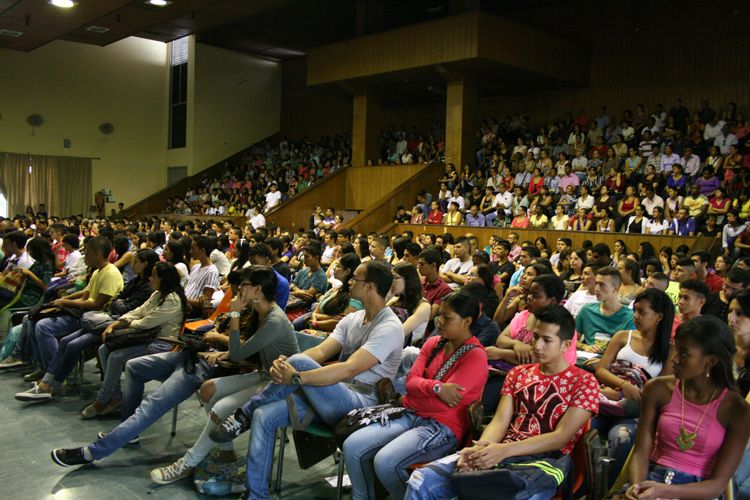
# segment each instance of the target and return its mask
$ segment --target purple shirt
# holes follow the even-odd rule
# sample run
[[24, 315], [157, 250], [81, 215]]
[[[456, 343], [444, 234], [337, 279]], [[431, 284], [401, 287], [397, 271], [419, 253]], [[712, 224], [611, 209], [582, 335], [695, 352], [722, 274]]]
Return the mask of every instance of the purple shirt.
[[700, 190], [700, 194], [706, 195], [715, 191], [720, 187], [721, 183], [718, 177], [713, 176], [708, 179], [706, 179], [703, 177], [698, 178], [694, 183], [699, 186]]
[[566, 175], [561, 177], [558, 185], [559, 190], [563, 193], [565, 193], [568, 185], [573, 185], [576, 189], [580, 183], [580, 180], [578, 176], [572, 173], [570, 175]]

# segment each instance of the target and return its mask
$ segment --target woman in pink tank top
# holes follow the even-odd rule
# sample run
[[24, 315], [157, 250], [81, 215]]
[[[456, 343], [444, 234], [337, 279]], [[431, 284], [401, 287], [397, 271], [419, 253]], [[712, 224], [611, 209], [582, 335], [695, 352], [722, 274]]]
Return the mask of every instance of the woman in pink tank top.
[[625, 494], [628, 499], [687, 498], [702, 499], [720, 497], [738, 465], [750, 434], [750, 407], [737, 392], [732, 366], [732, 357], [736, 349], [733, 336], [727, 324], [712, 316], [700, 316], [680, 325], [675, 338], [675, 354], [672, 359], [674, 375], [655, 378], [647, 384], [643, 394], [640, 419], [635, 445], [628, 470], [630, 486]]

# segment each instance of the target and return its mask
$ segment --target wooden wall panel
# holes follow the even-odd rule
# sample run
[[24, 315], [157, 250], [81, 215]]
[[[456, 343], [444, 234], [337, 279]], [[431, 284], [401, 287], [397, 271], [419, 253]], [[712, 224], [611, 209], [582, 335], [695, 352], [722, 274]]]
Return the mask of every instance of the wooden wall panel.
[[549, 247], [553, 249], [557, 239], [561, 237], [571, 238], [574, 248], [581, 248], [585, 239], [591, 240], [595, 244], [600, 242], [605, 243], [612, 249], [617, 239], [622, 239], [630, 251], [636, 251], [640, 243], [644, 241], [651, 242], [657, 252], [663, 246], [669, 246], [675, 248], [680, 245], [685, 244], [692, 249], [695, 245], [701, 245], [701, 249], [714, 238], [707, 238], [633, 234], [613, 233], [603, 233], [576, 231], [564, 231], [537, 229], [483, 228], [460, 226], [430, 225], [397, 224], [390, 229], [390, 233], [401, 233], [406, 230], [411, 230], [415, 233], [424, 233], [443, 234], [449, 232], [455, 237], [471, 234], [477, 237], [482, 246], [488, 244], [490, 236], [497, 235], [507, 239], [509, 233], [514, 232], [519, 233], [520, 243], [527, 240], [532, 241], [541, 236], [545, 238]]
[[293, 140], [297, 140], [307, 137], [314, 139], [324, 136], [331, 136], [342, 133], [351, 134], [352, 130], [352, 98], [333, 94], [317, 88], [307, 86], [307, 56], [285, 61], [282, 64], [281, 130], [281, 135]]
[[418, 192], [423, 189], [430, 189], [437, 185], [438, 179], [443, 175], [444, 169], [439, 165], [430, 165], [405, 180], [401, 185], [384, 196], [356, 217], [346, 223], [345, 226], [363, 233], [374, 231], [380, 231], [392, 223], [399, 205], [407, 206], [413, 206]]
[[385, 196], [390, 194], [407, 179], [427, 167], [423, 165], [403, 165], [399, 166], [392, 166], [352, 167], [347, 169], [346, 190], [346, 208], [352, 210], [363, 210], [369, 207]]
[[267, 225], [271, 223], [290, 231], [295, 231], [298, 227], [308, 228], [309, 219], [315, 206], [344, 208], [346, 201], [346, 174], [349, 169], [345, 168], [334, 173], [313, 187], [304, 191], [293, 198], [285, 202], [266, 215]]
[[365, 36], [311, 49], [308, 56], [307, 83], [313, 85], [334, 82], [401, 70], [428, 66], [434, 64], [467, 59], [477, 57], [479, 13], [467, 14], [449, 17], [401, 28], [386, 32]]

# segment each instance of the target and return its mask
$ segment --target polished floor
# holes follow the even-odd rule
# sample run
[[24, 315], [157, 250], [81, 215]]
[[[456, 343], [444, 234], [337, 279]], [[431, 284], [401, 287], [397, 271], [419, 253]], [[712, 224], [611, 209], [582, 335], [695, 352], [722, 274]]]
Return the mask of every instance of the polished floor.
[[[90, 499], [153, 499], [216, 498], [198, 494], [188, 479], [164, 486], [156, 486], [149, 479], [149, 471], [156, 466], [170, 463], [184, 453], [198, 436], [207, 417], [195, 397], [180, 405], [176, 437], [170, 437], [171, 413], [164, 416], [143, 434], [139, 444], [127, 447], [94, 465], [77, 468], [62, 468], [50, 461], [51, 448], [83, 445], [95, 439], [98, 431], [111, 429], [119, 422], [118, 418], [83, 421], [79, 417], [80, 410], [94, 398], [99, 376], [94, 361], [86, 364], [83, 383], [80, 387], [66, 387], [63, 395], [50, 402], [30, 404], [14, 400], [14, 394], [28, 387], [18, 372], [0, 373], [0, 445], [0, 500], [65, 499], [85, 500]], [[309, 469], [300, 470], [292, 442], [286, 446], [282, 498], [335, 499], [335, 488], [328, 485], [323, 478], [335, 476], [336, 467], [332, 457]], [[247, 441], [239, 438], [237, 452], [245, 456]], [[156, 387], [154, 383], [147, 386], [147, 390]]]

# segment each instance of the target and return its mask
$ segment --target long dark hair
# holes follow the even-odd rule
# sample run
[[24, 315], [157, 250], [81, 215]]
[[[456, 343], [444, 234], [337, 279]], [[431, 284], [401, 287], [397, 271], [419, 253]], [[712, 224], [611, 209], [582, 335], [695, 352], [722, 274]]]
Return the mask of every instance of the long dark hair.
[[405, 262], [401, 262], [393, 267], [393, 271], [404, 278], [404, 291], [398, 297], [398, 305], [408, 311], [411, 316], [422, 301], [422, 288], [420, 278], [416, 269], [411, 263]]
[[134, 254], [137, 258], [146, 264], [146, 266], [144, 270], [142, 279], [146, 280], [150, 279], [153, 269], [156, 263], [159, 262], [159, 256], [154, 250], [150, 249], [140, 249]]
[[48, 240], [38, 237], [32, 239], [27, 243], [26, 248], [28, 253], [35, 261], [48, 266], [54, 270], [56, 263], [56, 259], [54, 253]]
[[[347, 278], [342, 284], [335, 294], [321, 309], [324, 314], [335, 315], [342, 313], [348, 306], [350, 298], [349, 282]], [[361, 262], [357, 254], [349, 253], [342, 256], [338, 260], [338, 265], [343, 267], [349, 271], [348, 275], [350, 279]]]
[[169, 248], [171, 255], [169, 262], [173, 264], [182, 263], [187, 265], [185, 257], [185, 248], [180, 240], [171, 239], [167, 244], [166, 247]]
[[160, 294], [160, 299], [158, 305], [162, 305], [167, 297], [172, 293], [176, 293], [180, 300], [183, 314], [183, 320], [188, 311], [188, 304], [184, 290], [181, 284], [181, 278], [174, 264], [167, 262], [158, 262], [153, 266], [153, 270], [160, 279], [160, 286], [158, 290]]
[[450, 307], [456, 314], [462, 318], [471, 318], [471, 326], [478, 320], [481, 311], [478, 297], [475, 295], [462, 290], [459, 290], [448, 295], [441, 300], [441, 303]]
[[246, 239], [241, 239], [236, 242], [234, 249], [238, 252], [236, 260], [232, 263], [231, 268], [233, 270], [240, 270], [244, 268], [249, 259], [250, 244]]
[[736, 352], [736, 347], [733, 335], [727, 323], [712, 315], [702, 315], [681, 324], [677, 329], [675, 339], [677, 341], [688, 339], [699, 346], [704, 355], [712, 355], [716, 357], [717, 362], [710, 372], [710, 377], [719, 388], [737, 389], [733, 369], [733, 357]]
[[651, 309], [658, 314], [662, 314], [662, 318], [657, 325], [654, 343], [648, 358], [651, 363], [659, 363], [663, 365], [668, 362], [670, 343], [674, 318], [674, 304], [667, 294], [655, 288], [649, 288], [638, 294], [634, 301], [634, 305], [642, 301], [648, 302]]

